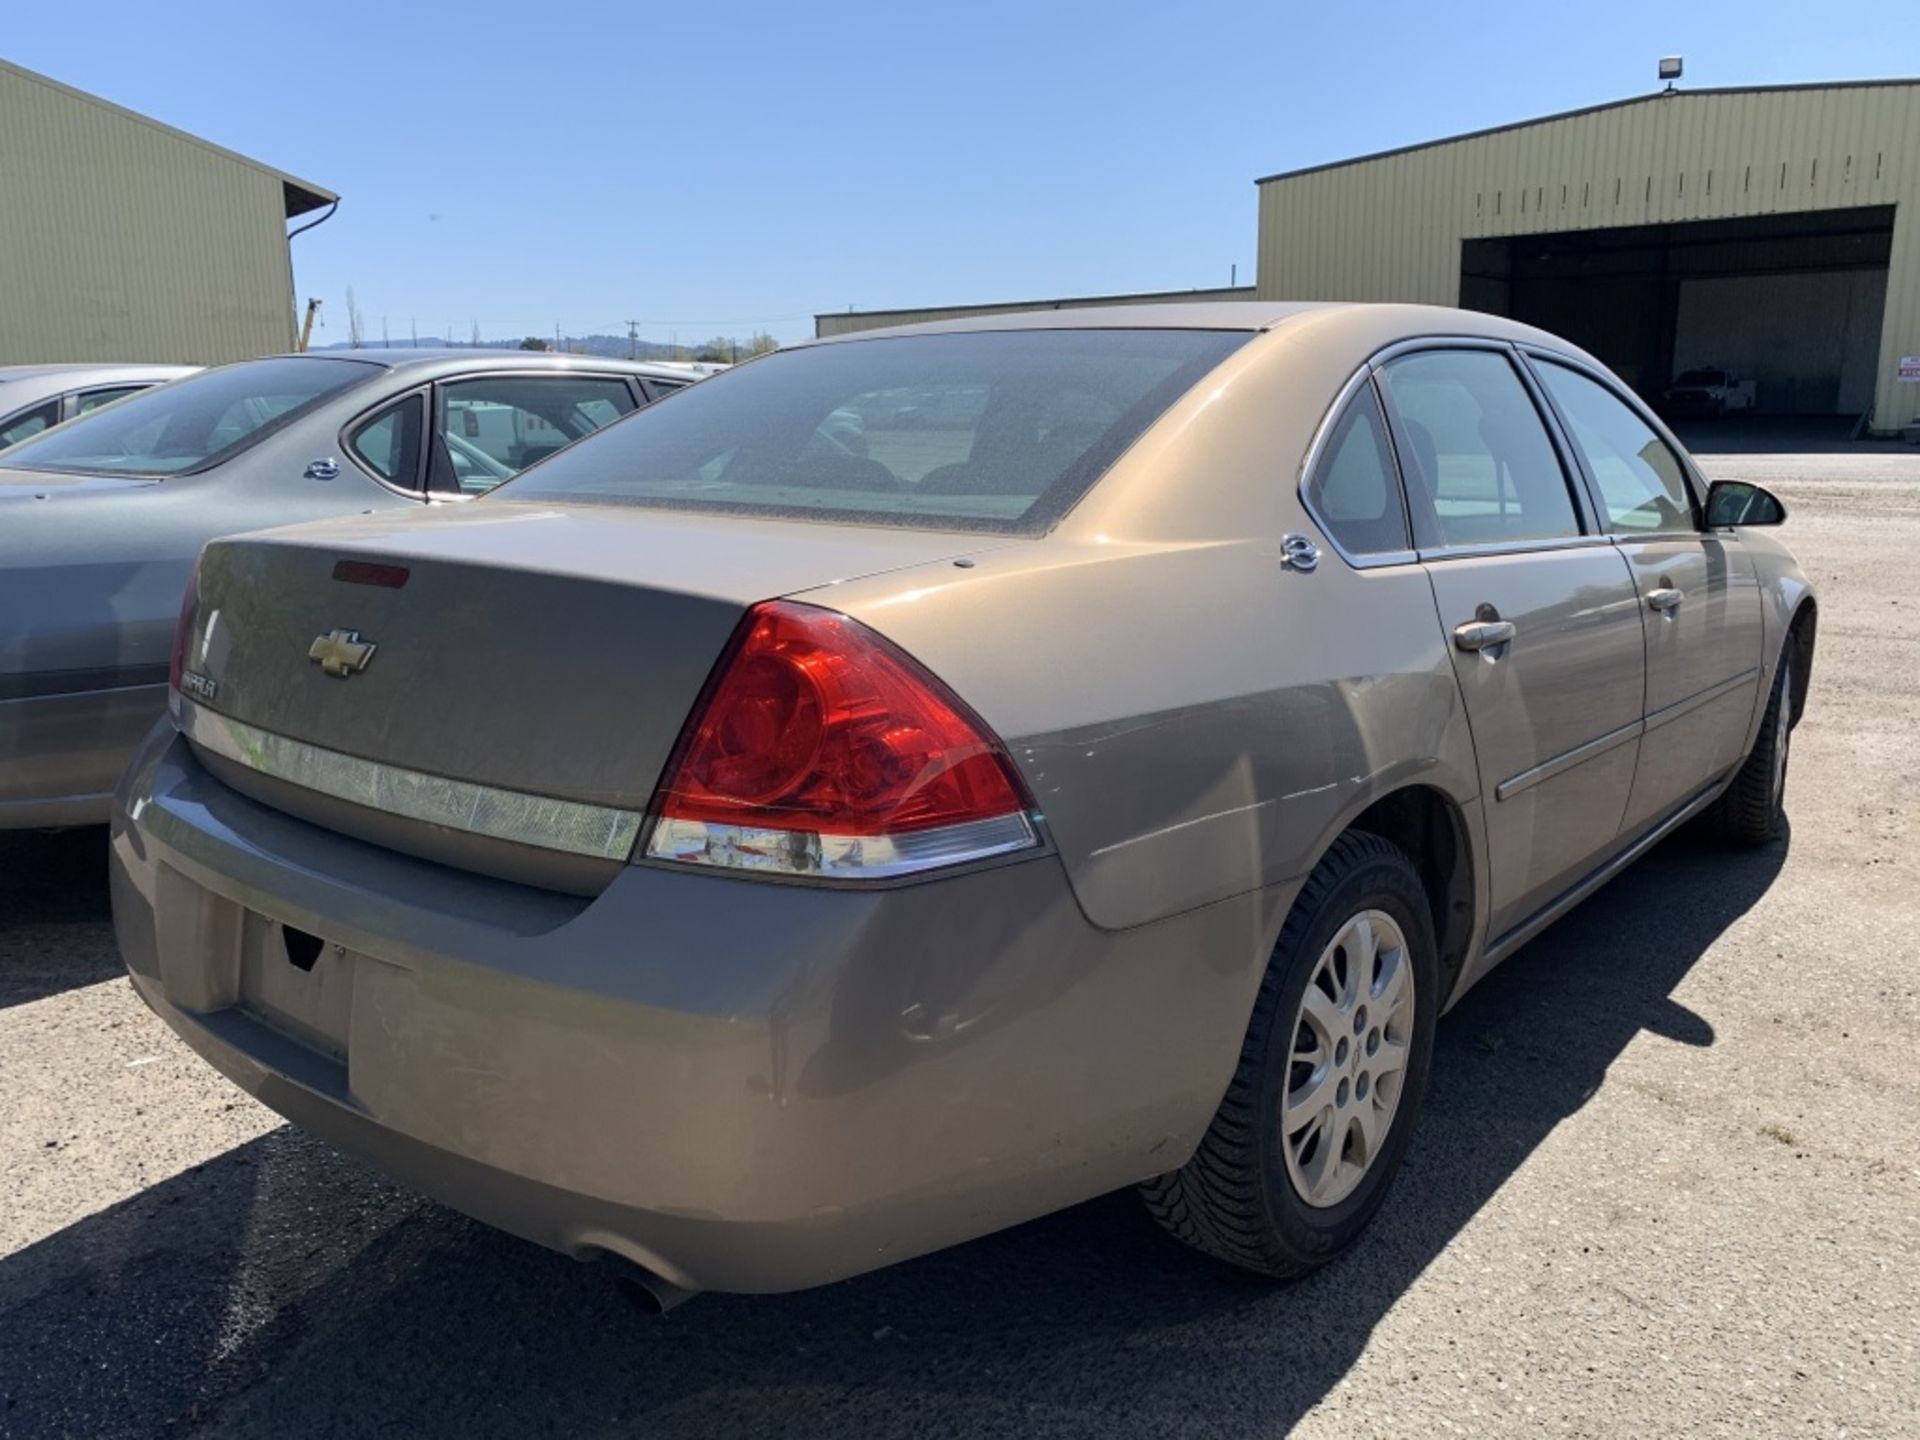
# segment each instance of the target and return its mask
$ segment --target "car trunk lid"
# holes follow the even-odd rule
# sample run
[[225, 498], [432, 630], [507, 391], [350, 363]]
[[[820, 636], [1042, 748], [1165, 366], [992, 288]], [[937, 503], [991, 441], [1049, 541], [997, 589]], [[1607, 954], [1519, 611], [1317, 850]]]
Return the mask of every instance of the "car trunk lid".
[[[365, 781], [362, 809], [401, 812], [430, 779], [460, 782], [417, 816], [430, 831], [463, 829], [449, 805], [473, 807], [475, 825], [507, 803], [562, 802], [547, 818], [559, 829], [644, 810], [690, 711], [745, 610], [755, 602], [980, 548], [969, 536], [590, 507], [555, 508], [492, 502], [433, 515], [363, 517], [214, 542], [202, 559], [196, 617], [185, 655], [183, 692], [195, 707], [224, 716], [224, 776], [249, 767], [281, 781], [251, 793], [287, 808], [312, 775], [349, 776], [336, 798]], [[307, 816], [426, 854], [392, 825], [311, 812]]]

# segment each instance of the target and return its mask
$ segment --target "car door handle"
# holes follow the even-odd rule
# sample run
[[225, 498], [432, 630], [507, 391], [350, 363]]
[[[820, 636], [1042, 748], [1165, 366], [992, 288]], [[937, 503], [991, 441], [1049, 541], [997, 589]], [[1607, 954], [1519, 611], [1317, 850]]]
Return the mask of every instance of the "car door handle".
[[1646, 598], [1648, 607], [1657, 611], [1670, 611], [1678, 607], [1684, 599], [1685, 591], [1671, 587], [1662, 587], [1648, 591]]
[[1456, 647], [1462, 651], [1477, 652], [1509, 642], [1515, 637], [1517, 630], [1514, 622], [1503, 620], [1465, 622], [1454, 629], [1453, 636]]

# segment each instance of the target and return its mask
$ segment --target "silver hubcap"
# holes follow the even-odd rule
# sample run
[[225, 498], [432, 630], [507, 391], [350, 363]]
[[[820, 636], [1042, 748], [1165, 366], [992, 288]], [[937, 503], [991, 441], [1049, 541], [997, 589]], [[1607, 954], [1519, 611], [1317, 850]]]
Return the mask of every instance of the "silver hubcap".
[[1771, 796], [1774, 808], [1778, 809], [1783, 800], [1791, 725], [1792, 693], [1791, 669], [1783, 669], [1781, 681], [1772, 762]]
[[1370, 909], [1351, 918], [1321, 954], [1306, 987], [1295, 1022], [1281, 1119], [1282, 1139], [1288, 1173], [1296, 1192], [1311, 1207], [1330, 1207], [1350, 1194], [1367, 1172], [1388, 1137], [1400, 1098], [1413, 1030], [1415, 996], [1404, 934], [1388, 914]]

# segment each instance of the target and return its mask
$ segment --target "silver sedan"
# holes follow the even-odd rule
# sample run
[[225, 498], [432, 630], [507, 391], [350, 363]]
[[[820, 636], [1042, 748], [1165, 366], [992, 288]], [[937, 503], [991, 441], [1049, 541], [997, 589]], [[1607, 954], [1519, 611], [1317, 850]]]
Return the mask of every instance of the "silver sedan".
[[682, 369], [596, 359], [485, 351], [413, 352], [383, 350], [264, 359], [202, 372], [39, 434], [0, 454], [0, 829], [104, 822], [110, 790], [138, 741], [163, 710], [168, 648], [188, 572], [203, 543], [220, 535], [288, 522], [374, 511], [406, 511], [480, 495], [519, 470], [694, 379]]

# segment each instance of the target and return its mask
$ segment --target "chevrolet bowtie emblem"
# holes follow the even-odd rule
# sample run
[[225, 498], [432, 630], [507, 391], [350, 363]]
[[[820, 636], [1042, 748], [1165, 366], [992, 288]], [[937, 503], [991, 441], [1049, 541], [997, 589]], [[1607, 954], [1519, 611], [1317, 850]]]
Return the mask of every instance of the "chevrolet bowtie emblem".
[[308, 659], [321, 665], [326, 674], [339, 678], [347, 678], [353, 673], [365, 670], [377, 648], [375, 644], [362, 641], [358, 631], [344, 629], [335, 629], [315, 639], [308, 652]]

